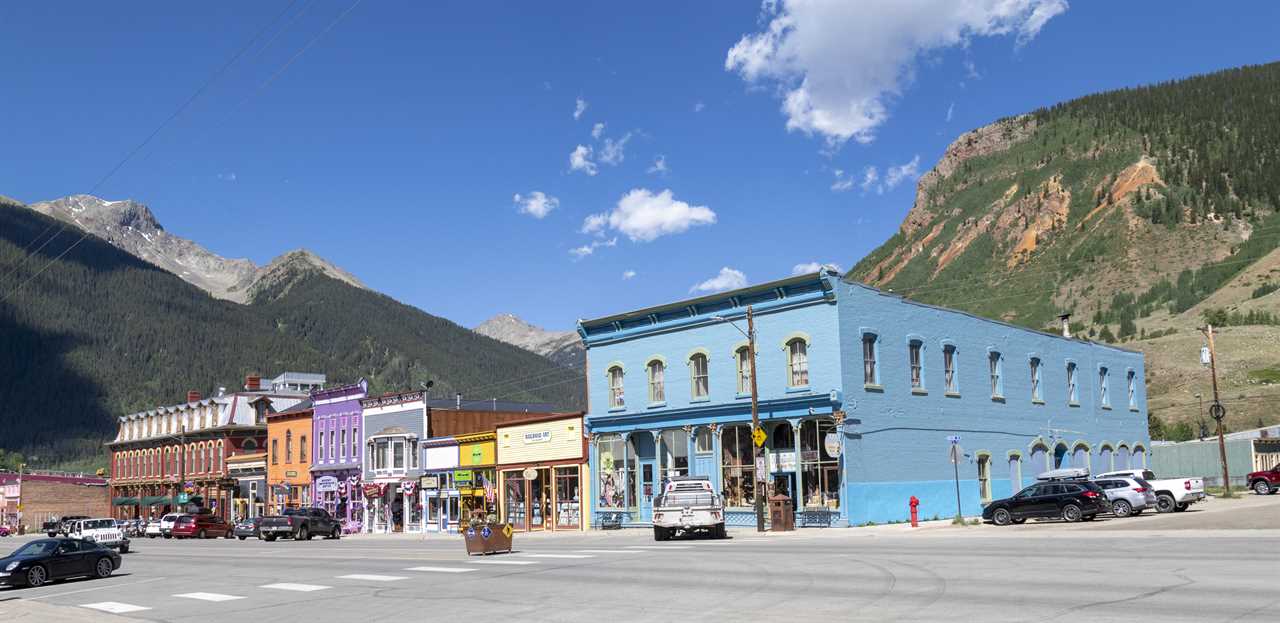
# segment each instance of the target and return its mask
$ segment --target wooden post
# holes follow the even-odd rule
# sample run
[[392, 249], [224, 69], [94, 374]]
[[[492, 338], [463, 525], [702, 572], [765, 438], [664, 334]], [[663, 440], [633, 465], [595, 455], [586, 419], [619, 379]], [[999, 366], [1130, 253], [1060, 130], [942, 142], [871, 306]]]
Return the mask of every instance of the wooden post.
[[1225, 409], [1220, 402], [1216, 370], [1216, 352], [1214, 341], [1213, 328], [1211, 324], [1207, 324], [1205, 329], [1210, 353], [1210, 362], [1212, 386], [1214, 398], [1214, 403], [1211, 407], [1211, 413], [1216, 416], [1218, 437], [1223, 480], [1224, 496], [1230, 496], [1230, 491], [1228, 461], [1225, 449], [1224, 429], [1222, 421], [1225, 415]]
[[[758, 411], [758, 397], [756, 363], [755, 332], [752, 307], [748, 306], [746, 312], [748, 331], [748, 347], [751, 364], [750, 372], [751, 394], [751, 411], [753, 435], [760, 426]], [[760, 459], [763, 455], [763, 445], [756, 445], [753, 440], [753, 464], [756, 481], [754, 489], [754, 503], [757, 527], [757, 531], [762, 533], [765, 529], [764, 514], [765, 476], [758, 467]]]

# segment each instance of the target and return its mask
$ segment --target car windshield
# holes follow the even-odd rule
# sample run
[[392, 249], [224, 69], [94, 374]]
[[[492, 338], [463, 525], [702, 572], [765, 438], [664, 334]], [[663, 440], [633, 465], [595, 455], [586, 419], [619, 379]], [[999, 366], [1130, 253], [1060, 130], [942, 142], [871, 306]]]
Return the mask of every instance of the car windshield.
[[1152, 480], [1156, 479], [1155, 474], [1151, 471], [1145, 469], [1142, 473], [1142, 477], [1147, 480]]
[[307, 513], [305, 509], [286, 509], [281, 515], [288, 516], [305, 516]]
[[41, 556], [50, 554], [56, 549], [58, 541], [50, 540], [37, 540], [26, 544], [14, 551], [10, 556]]
[[176, 523], [186, 524], [194, 522], [194, 517], [190, 516], [181, 516], [176, 519]]
[[111, 529], [115, 528], [115, 524], [113, 520], [109, 519], [100, 519], [96, 520], [89, 520], [82, 522], [81, 527], [82, 530]]

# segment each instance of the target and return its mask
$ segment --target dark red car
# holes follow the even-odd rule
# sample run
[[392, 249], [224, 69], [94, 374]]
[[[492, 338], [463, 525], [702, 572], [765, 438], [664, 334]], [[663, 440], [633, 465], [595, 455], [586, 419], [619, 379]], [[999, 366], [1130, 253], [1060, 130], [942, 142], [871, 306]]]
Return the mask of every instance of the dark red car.
[[1269, 470], [1254, 472], [1247, 475], [1246, 479], [1250, 486], [1258, 495], [1268, 495], [1280, 490], [1280, 464]]
[[215, 538], [219, 537], [232, 538], [232, 526], [219, 516], [210, 514], [198, 514], [194, 515], [183, 515], [178, 517], [172, 529], [172, 537], [177, 538]]

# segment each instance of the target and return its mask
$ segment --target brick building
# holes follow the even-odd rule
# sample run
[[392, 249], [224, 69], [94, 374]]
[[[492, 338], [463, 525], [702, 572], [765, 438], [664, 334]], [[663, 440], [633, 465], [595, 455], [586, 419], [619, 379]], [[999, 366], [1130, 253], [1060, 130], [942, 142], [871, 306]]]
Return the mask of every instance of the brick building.
[[41, 523], [52, 518], [70, 515], [85, 515], [93, 517], [109, 517], [110, 509], [107, 480], [99, 477], [76, 474], [27, 473], [21, 475], [14, 473], [0, 473], [0, 523], [7, 525], [25, 525], [28, 532], [39, 529]]

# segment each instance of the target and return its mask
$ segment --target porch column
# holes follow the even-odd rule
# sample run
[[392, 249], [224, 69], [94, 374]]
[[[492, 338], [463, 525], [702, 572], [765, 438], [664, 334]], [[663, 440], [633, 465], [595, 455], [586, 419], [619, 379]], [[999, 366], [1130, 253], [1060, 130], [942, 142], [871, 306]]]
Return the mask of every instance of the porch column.
[[694, 475], [695, 449], [695, 443], [696, 429], [694, 426], [686, 424], [682, 428], [686, 434], [686, 445], [687, 475], [691, 476]]
[[793, 444], [795, 455], [795, 477], [796, 489], [793, 493], [793, 498], [795, 501], [795, 506], [793, 510], [797, 513], [803, 510], [806, 500], [806, 491], [803, 475], [803, 456], [801, 446], [801, 437], [800, 433], [802, 422], [800, 419], [788, 419], [789, 422], [792, 427], [793, 435]]
[[712, 443], [713, 463], [711, 476], [714, 490], [718, 493], [722, 494], [724, 489], [722, 480], [723, 476], [721, 465], [722, 459], [721, 439], [723, 430], [717, 423], [708, 424], [712, 437]]
[[839, 491], [839, 525], [848, 527], [849, 523], [849, 508], [852, 501], [848, 493], [849, 477], [847, 470], [848, 462], [847, 463], [848, 434], [845, 429], [845, 414], [843, 410], [835, 410], [832, 415], [840, 443], [840, 452], [838, 470], [840, 476]]
[[624, 512], [631, 508], [631, 498], [629, 482], [630, 476], [627, 468], [630, 454], [630, 438], [631, 432], [624, 432], [622, 435], [623, 447], [622, 458], [623, 464], [621, 485], [624, 493]]

